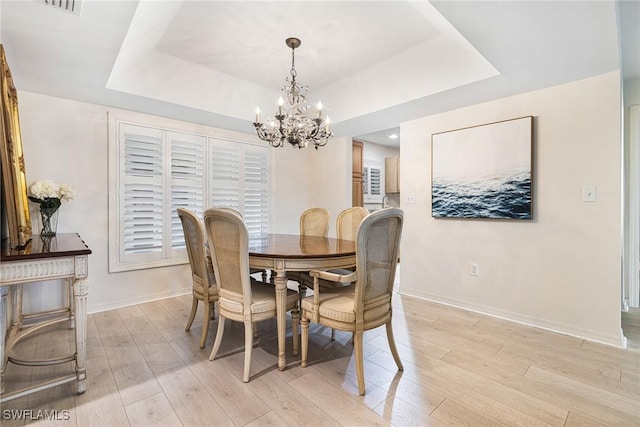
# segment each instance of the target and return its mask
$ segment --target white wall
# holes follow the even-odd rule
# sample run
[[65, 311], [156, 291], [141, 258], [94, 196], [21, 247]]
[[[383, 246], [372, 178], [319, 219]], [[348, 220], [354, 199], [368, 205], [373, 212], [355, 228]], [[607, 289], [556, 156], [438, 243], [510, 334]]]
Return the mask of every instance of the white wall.
[[[178, 266], [109, 274], [108, 269], [108, 210], [107, 107], [25, 92], [18, 92], [19, 112], [28, 184], [41, 178], [71, 185], [77, 192], [76, 199], [62, 204], [59, 216], [58, 232], [78, 232], [93, 251], [89, 259], [89, 311], [93, 312], [189, 292], [191, 288], [189, 268], [187, 264]], [[346, 185], [338, 170], [346, 160], [333, 160], [327, 156], [342, 157], [342, 143], [316, 153], [284, 147], [275, 151], [273, 159], [274, 181], [273, 232], [298, 232], [298, 213], [316, 203], [325, 203], [331, 199], [329, 189], [341, 200], [345, 198], [340, 189]], [[49, 282], [29, 286], [25, 291], [25, 310], [39, 310], [61, 299], [60, 287]], [[326, 178], [323, 183], [312, 181], [308, 163], [314, 154], [320, 154], [325, 162], [329, 160], [334, 162], [325, 173]], [[326, 197], [309, 196], [324, 191]], [[246, 140], [247, 134], [236, 134]], [[235, 132], [219, 130], [227, 135]]]
[[[415, 191], [417, 204], [401, 203], [406, 215], [402, 241], [401, 292], [615, 345], [621, 345], [620, 293], [621, 289], [621, 179], [620, 80], [618, 71], [592, 78], [473, 106], [401, 124], [401, 185], [404, 193]], [[434, 219], [431, 215], [431, 161], [430, 138], [433, 133], [523, 116], [534, 115], [534, 219], [530, 221]], [[580, 200], [584, 185], [597, 185], [597, 203], [585, 203]], [[480, 277], [469, 275], [471, 262], [479, 263]]]
[[277, 149], [274, 153], [276, 164], [274, 194], [275, 213], [273, 219], [272, 233], [299, 233], [299, 218], [304, 210], [315, 207], [323, 207], [329, 210], [330, 220], [329, 236], [335, 236], [335, 219], [340, 211], [351, 206], [351, 169], [352, 155], [350, 138], [332, 138], [327, 145], [316, 150], [312, 148], [298, 149], [288, 146]]

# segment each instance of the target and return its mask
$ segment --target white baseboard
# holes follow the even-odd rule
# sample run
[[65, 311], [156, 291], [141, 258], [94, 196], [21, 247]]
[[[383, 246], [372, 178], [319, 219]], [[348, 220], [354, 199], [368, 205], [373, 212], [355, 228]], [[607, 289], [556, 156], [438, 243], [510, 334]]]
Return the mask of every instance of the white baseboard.
[[454, 299], [444, 298], [435, 295], [406, 292], [401, 290], [397, 293], [404, 295], [421, 299], [469, 311], [484, 315], [525, 325], [590, 341], [619, 348], [626, 348], [625, 345], [624, 335], [618, 336], [609, 336], [600, 334], [594, 331], [578, 329], [572, 326], [551, 321], [547, 321], [513, 312], [498, 310], [492, 307], [470, 304], [465, 301], [459, 301]]
[[112, 301], [107, 304], [89, 305], [88, 310], [88, 314], [91, 314], [131, 306], [160, 300], [192, 293], [192, 287], [162, 294], [155, 294], [149, 297], [141, 297]]

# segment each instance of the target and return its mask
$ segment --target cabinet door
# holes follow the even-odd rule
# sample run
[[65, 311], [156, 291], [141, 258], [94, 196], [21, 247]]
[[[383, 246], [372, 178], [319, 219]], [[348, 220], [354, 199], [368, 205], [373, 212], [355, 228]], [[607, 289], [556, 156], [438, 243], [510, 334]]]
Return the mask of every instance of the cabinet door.
[[399, 157], [395, 156], [396, 157], [391, 157], [385, 158], [385, 193], [400, 193], [399, 180]]

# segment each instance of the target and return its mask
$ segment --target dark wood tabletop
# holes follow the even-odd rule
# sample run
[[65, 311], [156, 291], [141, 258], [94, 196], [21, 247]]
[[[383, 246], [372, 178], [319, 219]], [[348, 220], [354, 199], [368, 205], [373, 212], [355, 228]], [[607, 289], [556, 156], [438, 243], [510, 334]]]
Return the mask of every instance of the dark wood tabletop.
[[3, 239], [0, 261], [4, 262], [17, 261], [22, 261], [32, 259], [61, 257], [83, 255], [88, 255], [92, 252], [80, 236], [76, 233], [59, 233], [54, 236], [48, 237], [33, 234], [31, 239], [24, 249], [19, 249], [9, 250], [8, 239]]
[[249, 244], [249, 256], [275, 258], [279, 257], [292, 259], [317, 258], [329, 258], [339, 256], [349, 256], [355, 254], [355, 242], [347, 240], [343, 240], [334, 238], [285, 234], [262, 234], [255, 237], [250, 237]]

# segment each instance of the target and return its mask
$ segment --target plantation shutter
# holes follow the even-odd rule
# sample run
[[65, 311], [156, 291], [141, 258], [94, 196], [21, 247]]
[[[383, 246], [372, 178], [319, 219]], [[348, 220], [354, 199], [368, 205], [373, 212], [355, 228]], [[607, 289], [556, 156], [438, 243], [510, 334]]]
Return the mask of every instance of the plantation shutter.
[[381, 196], [382, 192], [382, 188], [381, 179], [382, 173], [380, 168], [371, 167], [370, 172], [370, 196]]
[[171, 227], [170, 227], [171, 250], [181, 250], [186, 247], [181, 222], [177, 214], [177, 208], [189, 209], [202, 218], [204, 210], [205, 164], [205, 137], [180, 133], [170, 132], [168, 138], [171, 150], [170, 168], [171, 172], [170, 195], [171, 201], [169, 214]]
[[370, 178], [369, 167], [364, 165], [363, 170], [363, 195], [366, 197], [370, 195], [370, 189], [369, 191], [370, 186], [369, 184]]
[[256, 235], [269, 232], [269, 205], [268, 201], [269, 197], [269, 164], [268, 151], [263, 148], [246, 147], [244, 158], [244, 217], [247, 228], [250, 235]]
[[381, 162], [371, 161], [365, 161], [363, 167], [363, 197], [365, 202], [373, 203], [377, 203], [381, 202], [384, 194], [384, 184], [383, 165]]
[[237, 210], [242, 214], [250, 234], [268, 233], [269, 227], [269, 151], [264, 147], [256, 147], [244, 144], [236, 144], [211, 138], [209, 147], [210, 155], [210, 187], [209, 194], [211, 207], [229, 207]]
[[126, 261], [132, 258], [153, 259], [155, 254], [161, 256], [163, 245], [163, 154], [162, 131], [140, 126], [122, 124], [120, 128], [121, 154], [124, 159], [124, 166], [121, 170], [120, 180], [122, 189], [120, 193], [121, 218], [120, 229], [120, 253], [121, 261]]
[[267, 233], [269, 229], [270, 152], [266, 147], [240, 141], [221, 139], [200, 133], [163, 128], [161, 122], [155, 121], [155, 125], [136, 124], [130, 119], [113, 118], [109, 115], [109, 273], [181, 264], [188, 262], [182, 225], [177, 214], [179, 208], [189, 209], [201, 218], [208, 207], [228, 207], [238, 210], [244, 217], [250, 234]]
[[209, 183], [210, 187], [210, 207], [227, 207], [235, 209], [242, 212], [240, 204], [240, 177], [241, 173], [240, 162], [240, 147], [235, 147], [227, 143], [226, 145], [221, 141], [214, 141], [210, 146], [210, 179]]

